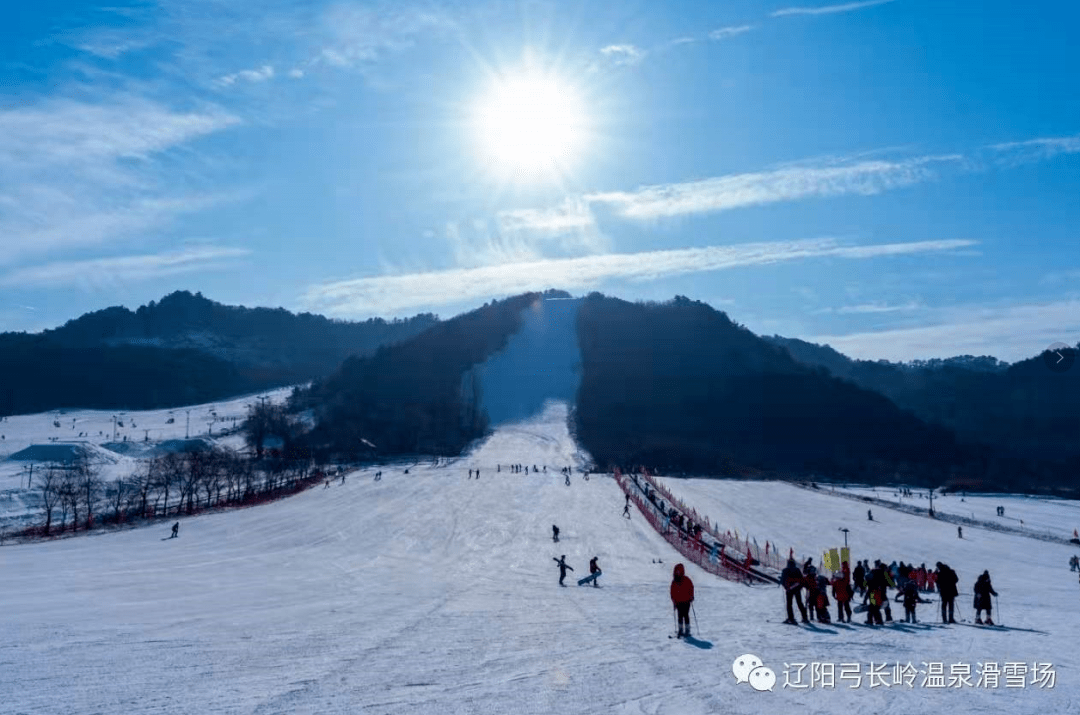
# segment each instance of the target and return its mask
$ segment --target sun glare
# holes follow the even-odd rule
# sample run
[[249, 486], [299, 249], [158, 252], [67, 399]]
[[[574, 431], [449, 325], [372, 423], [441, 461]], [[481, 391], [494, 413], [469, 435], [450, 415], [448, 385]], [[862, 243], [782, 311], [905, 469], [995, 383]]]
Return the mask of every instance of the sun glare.
[[483, 160], [488, 169], [502, 177], [520, 181], [529, 181], [566, 175], [582, 149], [585, 115], [580, 98], [573, 88], [551, 77], [532, 75], [523, 75], [496, 81], [477, 106], [475, 124]]

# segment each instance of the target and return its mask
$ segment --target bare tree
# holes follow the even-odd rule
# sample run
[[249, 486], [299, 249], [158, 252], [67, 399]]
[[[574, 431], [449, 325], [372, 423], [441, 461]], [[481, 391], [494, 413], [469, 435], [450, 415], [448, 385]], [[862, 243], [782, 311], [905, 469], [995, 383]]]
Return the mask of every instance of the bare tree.
[[45, 535], [49, 535], [52, 523], [53, 513], [60, 502], [60, 484], [61, 480], [60, 475], [55, 468], [50, 468], [45, 471], [44, 475], [39, 482], [39, 488], [41, 489], [43, 506], [45, 513], [46, 519], [44, 527]]
[[60, 502], [62, 511], [61, 526], [61, 531], [65, 530], [68, 512], [72, 513], [73, 519], [73, 530], [77, 528], [80, 499], [80, 493], [76, 477], [72, 470], [66, 469], [62, 474], [59, 487], [60, 497]]
[[79, 493], [79, 497], [86, 509], [86, 528], [91, 529], [93, 521], [93, 516], [102, 487], [102, 482], [98, 475], [98, 470], [91, 464], [89, 459], [84, 456], [75, 463], [74, 474]]

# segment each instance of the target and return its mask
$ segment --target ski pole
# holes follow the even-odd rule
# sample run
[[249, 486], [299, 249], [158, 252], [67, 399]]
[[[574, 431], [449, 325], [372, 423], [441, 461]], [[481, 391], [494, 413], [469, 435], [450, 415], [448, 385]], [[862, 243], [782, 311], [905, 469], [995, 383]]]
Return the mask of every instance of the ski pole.
[[998, 611], [999, 617], [998, 625], [1003, 625], [1002, 613], [1000, 607], [1000, 602], [999, 598], [995, 595], [994, 601]]
[[694, 618], [695, 627], [695, 631], [698, 632], [699, 636], [700, 636], [700, 630], [696, 616], [696, 609], [693, 608], [693, 603], [691, 602], [692, 611]]

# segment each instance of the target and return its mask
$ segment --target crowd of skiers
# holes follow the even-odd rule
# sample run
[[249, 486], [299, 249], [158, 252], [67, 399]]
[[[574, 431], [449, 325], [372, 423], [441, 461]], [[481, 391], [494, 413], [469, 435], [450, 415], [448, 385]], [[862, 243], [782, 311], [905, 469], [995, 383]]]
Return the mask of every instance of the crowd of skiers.
[[[818, 573], [810, 558], [801, 568], [792, 557], [780, 576], [786, 597], [787, 623], [796, 624], [793, 604], [798, 608], [803, 624], [815, 619], [823, 623], [831, 623], [828, 592], [830, 588], [837, 607], [837, 621], [850, 623], [852, 616], [851, 602], [857, 594], [865, 607], [867, 625], [880, 625], [893, 620], [888, 592], [890, 588], [897, 590], [896, 601], [902, 601], [905, 611], [905, 622], [917, 624], [916, 609], [919, 603], [931, 603], [920, 594], [936, 590], [940, 599], [942, 623], [955, 623], [955, 600], [958, 594], [959, 576], [948, 565], [938, 562], [935, 570], [894, 562], [887, 566], [877, 559], [871, 568], [867, 562], [858, 562], [853, 573], [847, 561], [843, 562], [841, 570], [830, 579]], [[987, 571], [977, 578], [974, 588], [975, 623], [993, 625], [991, 596], [997, 596]], [[805, 605], [801, 596], [804, 589], [807, 597]], [[980, 616], [986, 610], [985, 622]]]

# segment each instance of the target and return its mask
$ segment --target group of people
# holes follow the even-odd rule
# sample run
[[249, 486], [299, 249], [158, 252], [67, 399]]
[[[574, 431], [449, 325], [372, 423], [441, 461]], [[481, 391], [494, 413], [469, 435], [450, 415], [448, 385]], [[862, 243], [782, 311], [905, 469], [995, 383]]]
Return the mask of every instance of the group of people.
[[[851, 623], [852, 612], [850, 604], [856, 592], [861, 596], [866, 609], [868, 625], [881, 625], [892, 619], [888, 589], [896, 589], [905, 609], [905, 622], [917, 624], [916, 609], [918, 604], [931, 602], [922, 598], [921, 593], [936, 588], [940, 598], [942, 623], [955, 623], [955, 600], [958, 594], [959, 576], [948, 565], [938, 562], [934, 571], [927, 571], [924, 564], [917, 568], [894, 563], [887, 567], [878, 559], [871, 568], [867, 562], [860, 561], [852, 574], [847, 561], [843, 562], [840, 572], [833, 575], [831, 580], [819, 574], [809, 558], [801, 569], [791, 557], [781, 575], [781, 582], [786, 594], [787, 623], [796, 624], [793, 603], [798, 607], [803, 624], [815, 619], [823, 623], [830, 623], [828, 590], [830, 586], [837, 605], [837, 621]], [[975, 623], [992, 625], [992, 596], [998, 596], [985, 570], [977, 579], [974, 588]], [[803, 603], [802, 592], [807, 591], [807, 604]], [[982, 619], [982, 611], [986, 611], [986, 620]]]
[[[567, 572], [575, 570], [570, 565], [566, 563], [566, 557], [564, 553], [558, 558], [552, 558], [556, 563], [560, 573], [559, 582], [559, 586], [565, 586], [564, 580]], [[602, 572], [598, 563], [598, 557], [594, 556], [589, 563], [590, 576], [592, 576], [592, 585], [598, 588], [598, 579]]]

